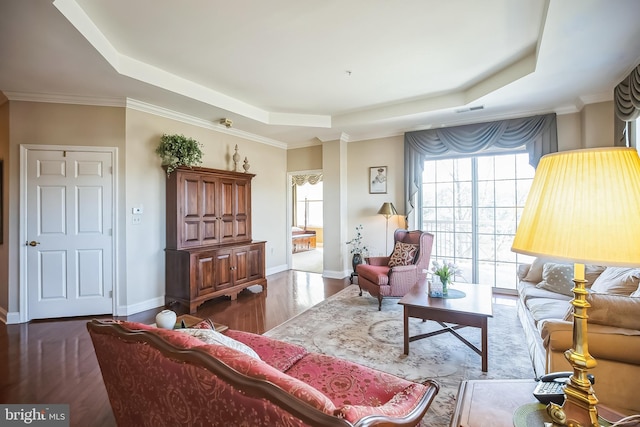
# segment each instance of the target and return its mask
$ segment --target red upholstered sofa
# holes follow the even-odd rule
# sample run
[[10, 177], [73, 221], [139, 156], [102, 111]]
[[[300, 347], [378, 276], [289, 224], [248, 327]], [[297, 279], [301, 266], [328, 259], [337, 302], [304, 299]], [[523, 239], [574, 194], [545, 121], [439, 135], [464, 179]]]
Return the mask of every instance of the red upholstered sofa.
[[350, 426], [396, 425], [411, 426], [418, 424], [426, 412], [440, 387], [435, 382], [415, 383], [331, 356], [308, 352], [302, 347], [255, 334], [229, 330], [225, 335], [247, 345], [257, 353], [259, 359], [227, 346], [205, 343], [197, 338], [180, 332], [160, 329], [137, 323], [93, 320], [87, 324], [114, 414], [119, 426]]

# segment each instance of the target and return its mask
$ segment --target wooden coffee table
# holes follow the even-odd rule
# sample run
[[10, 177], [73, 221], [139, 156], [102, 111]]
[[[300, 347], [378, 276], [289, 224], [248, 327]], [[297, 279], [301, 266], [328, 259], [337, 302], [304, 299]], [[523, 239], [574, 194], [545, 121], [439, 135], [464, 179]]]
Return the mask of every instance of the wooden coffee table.
[[[486, 372], [488, 368], [488, 340], [487, 321], [492, 315], [492, 288], [487, 285], [455, 283], [451, 288], [464, 292], [466, 296], [459, 298], [431, 298], [427, 292], [427, 282], [426, 279], [419, 281], [399, 302], [404, 308], [404, 353], [409, 355], [409, 342], [414, 341], [448, 332], [452, 334], [482, 357], [482, 371]], [[435, 321], [441, 325], [442, 329], [420, 335], [409, 337], [409, 317]], [[482, 339], [481, 350], [455, 331], [464, 327], [475, 327], [481, 329]]]

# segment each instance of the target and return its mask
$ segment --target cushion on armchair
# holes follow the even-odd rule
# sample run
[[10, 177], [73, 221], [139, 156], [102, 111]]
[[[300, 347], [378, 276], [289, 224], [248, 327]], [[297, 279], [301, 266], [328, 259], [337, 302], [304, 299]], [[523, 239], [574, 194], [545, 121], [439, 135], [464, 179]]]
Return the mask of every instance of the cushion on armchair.
[[409, 265], [414, 263], [415, 258], [417, 254], [418, 249], [418, 245], [414, 244], [399, 242], [395, 242], [394, 249], [390, 257], [388, 264], [389, 267]]
[[376, 283], [380, 286], [385, 286], [389, 284], [389, 279], [388, 275], [389, 271], [389, 267], [387, 266], [368, 265], [368, 266], [360, 268], [361, 266], [360, 264], [357, 268], [358, 275], [374, 283]]

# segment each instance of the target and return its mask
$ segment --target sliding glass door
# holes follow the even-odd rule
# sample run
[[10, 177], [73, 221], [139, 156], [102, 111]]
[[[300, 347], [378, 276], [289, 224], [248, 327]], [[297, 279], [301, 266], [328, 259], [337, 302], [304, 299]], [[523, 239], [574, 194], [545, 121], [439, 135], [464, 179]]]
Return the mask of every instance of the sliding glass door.
[[432, 260], [448, 260], [457, 263], [464, 273], [455, 280], [477, 283], [486, 283], [498, 288], [514, 290], [517, 284], [516, 269], [518, 263], [528, 262], [531, 258], [513, 253], [510, 249], [522, 209], [525, 203], [535, 170], [528, 164], [528, 153], [518, 153], [426, 161], [423, 176], [422, 209], [423, 229], [435, 235]]

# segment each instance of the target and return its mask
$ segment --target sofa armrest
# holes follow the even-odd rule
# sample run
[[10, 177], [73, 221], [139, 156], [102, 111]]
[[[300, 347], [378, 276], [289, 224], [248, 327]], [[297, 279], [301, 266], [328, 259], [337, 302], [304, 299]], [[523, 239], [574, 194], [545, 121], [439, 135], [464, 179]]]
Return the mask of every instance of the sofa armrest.
[[521, 282], [522, 282], [530, 270], [531, 264], [519, 264], [517, 267], [517, 276]]
[[[397, 422], [401, 420], [408, 424], [412, 425], [412, 421], [421, 419], [429, 408], [440, 387], [438, 383], [432, 380], [428, 380], [421, 384], [413, 384], [409, 386], [394, 398], [380, 406], [350, 405], [345, 405], [341, 408], [337, 408], [335, 414], [342, 418], [349, 420], [359, 420], [363, 421], [364, 417], [371, 416], [378, 420], [383, 417], [387, 417]], [[399, 414], [409, 414], [402, 416], [399, 420]]]
[[[604, 359], [640, 365], [640, 331], [597, 324], [588, 324], [587, 331], [589, 353], [596, 359]], [[563, 352], [573, 347], [573, 322], [551, 319], [541, 321], [539, 327], [544, 346], [547, 352]]]
[[367, 263], [367, 264], [375, 266], [388, 266], [389, 258], [388, 256], [379, 256], [377, 257], [366, 257], [365, 259]]
[[409, 265], [401, 265], [395, 266], [391, 268], [390, 273], [402, 273], [409, 272], [413, 273], [413, 272], [417, 271], [417, 266], [413, 264]]

